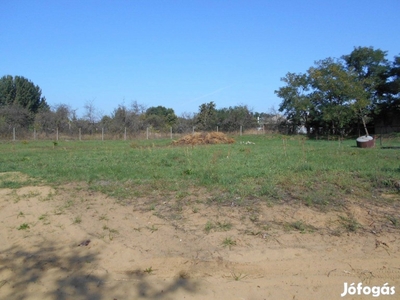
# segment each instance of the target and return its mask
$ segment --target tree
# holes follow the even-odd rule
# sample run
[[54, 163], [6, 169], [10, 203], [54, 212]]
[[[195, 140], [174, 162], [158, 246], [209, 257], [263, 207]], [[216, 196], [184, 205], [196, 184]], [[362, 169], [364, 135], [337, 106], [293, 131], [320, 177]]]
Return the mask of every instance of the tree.
[[45, 97], [42, 97], [42, 92], [39, 86], [35, 85], [29, 80], [21, 76], [17, 76], [13, 77], [10, 75], [6, 75], [8, 76], [3, 76], [0, 80], [0, 106], [16, 105], [26, 109], [31, 113], [35, 114], [41, 109], [50, 109], [46, 101]]
[[388, 79], [392, 78], [390, 82], [396, 82], [396, 76], [391, 73], [392, 69], [396, 72], [396, 68], [391, 68], [386, 58], [386, 52], [370, 47], [357, 47], [350, 55], [345, 55], [338, 59], [329, 58], [316, 62], [314, 66], [308, 69], [306, 74], [297, 74], [289, 73], [282, 79], [287, 85], [274, 92], [283, 99], [279, 109], [283, 112], [291, 124], [298, 126], [302, 125], [306, 126], [308, 132], [321, 130], [326, 133], [345, 135], [355, 129], [358, 120], [362, 120], [367, 135], [368, 133], [366, 125], [373, 111], [383, 102], [387, 102], [389, 91]]
[[388, 72], [387, 73], [387, 81], [381, 84], [378, 88], [380, 99], [379, 103], [374, 107], [373, 114], [376, 123], [380, 123], [382, 125], [392, 125], [393, 121], [400, 120], [400, 56], [395, 56], [394, 60], [391, 64]]
[[169, 127], [174, 125], [178, 119], [173, 109], [171, 108], [167, 108], [163, 106], [158, 106], [156, 107], [151, 107], [146, 110], [146, 121], [155, 128], [162, 129], [166, 129], [166, 127]]
[[0, 130], [5, 132], [9, 131], [12, 127], [18, 128], [25, 127], [33, 123], [33, 114], [26, 108], [22, 107], [19, 105], [10, 104], [12, 105], [8, 105], [0, 106]]
[[213, 102], [208, 102], [210, 103], [205, 103], [200, 105], [199, 110], [199, 112], [196, 117], [196, 124], [200, 130], [211, 130], [215, 128], [216, 124], [215, 115], [216, 117], [216, 104]]
[[71, 119], [73, 114], [73, 110], [69, 106], [65, 104], [59, 104], [49, 110], [42, 110], [37, 113], [35, 117], [34, 127], [37, 129], [42, 130], [47, 134], [53, 132], [57, 129], [61, 132], [71, 130], [72, 124]]
[[349, 72], [356, 74], [357, 82], [363, 86], [364, 90], [364, 96], [363, 105], [360, 105], [360, 100], [358, 104], [357, 112], [363, 123], [367, 136], [368, 132], [366, 125], [366, 119], [371, 113], [375, 111], [375, 113], [379, 112], [380, 103], [387, 101], [381, 91], [381, 87], [385, 86], [389, 76], [390, 70], [390, 66], [389, 62], [386, 58], [387, 52], [379, 49], [375, 49], [372, 47], [357, 47], [348, 55], [342, 56], [342, 58], [345, 62]]
[[290, 122], [292, 126], [292, 132], [295, 132], [298, 127], [303, 126], [307, 127], [307, 133], [310, 133], [310, 130], [315, 112], [311, 97], [311, 88], [310, 77], [306, 74], [302, 74], [288, 73], [281, 81], [285, 82], [286, 86], [282, 87], [274, 92], [283, 100], [279, 107], [279, 111], [283, 113]]
[[330, 128], [330, 133], [343, 135], [351, 130], [351, 126], [359, 114], [363, 118], [363, 110], [369, 103], [367, 93], [363, 85], [363, 81], [359, 80], [356, 73], [351, 70], [347, 70], [340, 61], [329, 58], [316, 63], [316, 67], [312, 67], [308, 71], [311, 81], [311, 85], [313, 89], [312, 95], [311, 95], [314, 108], [321, 116], [321, 120], [326, 122], [326, 126]]
[[376, 50], [372, 47], [357, 47], [348, 55], [341, 56], [349, 71], [355, 72], [359, 81], [363, 84], [366, 91], [370, 93], [371, 101], [375, 100], [374, 98], [378, 96], [378, 87], [386, 82], [388, 73], [390, 66], [389, 62], [386, 58], [387, 52], [376, 48]]
[[238, 105], [238, 106], [220, 109], [216, 111], [217, 124], [221, 130], [226, 131], [235, 131], [239, 130], [239, 127], [242, 126], [246, 128], [251, 128], [257, 126], [257, 119], [249, 108], [245, 105]]
[[185, 112], [180, 115], [174, 127], [174, 131], [180, 133], [185, 133], [191, 131], [195, 123], [195, 118], [193, 114], [194, 113], [189, 113]]

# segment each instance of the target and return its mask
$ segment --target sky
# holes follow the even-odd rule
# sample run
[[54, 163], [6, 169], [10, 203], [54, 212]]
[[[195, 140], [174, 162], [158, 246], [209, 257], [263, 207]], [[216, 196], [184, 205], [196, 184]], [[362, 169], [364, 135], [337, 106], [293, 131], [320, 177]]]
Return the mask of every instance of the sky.
[[245, 0], [241, 1], [231, 0], [108, 0], [16, 0], [12, 1], [1, 1], [0, 18], [0, 75], [24, 76], [40, 87], [50, 107], [65, 103], [77, 111], [78, 115], [83, 115], [85, 104], [92, 103], [100, 115], [110, 115], [120, 105], [130, 106], [133, 101], [148, 107], [161, 105], [173, 109], [178, 116], [184, 113], [198, 113], [200, 104], [214, 101], [219, 108], [241, 105], [246, 105], [255, 112], [269, 112], [273, 109], [277, 110], [281, 101], [273, 92], [284, 85], [281, 80], [288, 72], [303, 73], [318, 60], [350, 54], [354, 47], [371, 47], [387, 51], [389, 60], [400, 53], [400, 0]]

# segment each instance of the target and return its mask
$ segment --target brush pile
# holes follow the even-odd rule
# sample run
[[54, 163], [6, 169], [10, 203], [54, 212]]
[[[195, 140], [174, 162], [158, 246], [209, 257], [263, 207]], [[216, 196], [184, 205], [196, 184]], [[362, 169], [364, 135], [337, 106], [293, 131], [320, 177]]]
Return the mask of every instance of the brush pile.
[[172, 145], [194, 145], [215, 144], [230, 144], [235, 142], [235, 140], [231, 138], [230, 138], [223, 133], [219, 132], [202, 132], [200, 133], [195, 133], [184, 136], [178, 140], [174, 141]]

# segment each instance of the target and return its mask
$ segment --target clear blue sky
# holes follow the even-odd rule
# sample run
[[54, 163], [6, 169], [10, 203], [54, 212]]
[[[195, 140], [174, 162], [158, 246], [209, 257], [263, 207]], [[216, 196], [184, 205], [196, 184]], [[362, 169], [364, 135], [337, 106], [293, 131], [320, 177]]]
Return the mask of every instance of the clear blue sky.
[[246, 104], [255, 111], [268, 112], [271, 107], [278, 108], [280, 101], [273, 92], [284, 84], [279, 80], [288, 72], [305, 72], [317, 60], [349, 54], [356, 46], [370, 46], [388, 51], [388, 60], [400, 54], [400, 0], [273, 0], [255, 1], [213, 0], [158, 1], [146, 0], [111, 0], [107, 1], [69, 0], [16, 0], [12, 1], [1, 1], [0, 16], [0, 75], [24, 76], [42, 88], [42, 92], [50, 105], [67, 104], [82, 114], [84, 104], [91, 101], [104, 114], [109, 114], [120, 104], [130, 105], [134, 100], [149, 107], [161, 105], [174, 109], [179, 116], [182, 112], [196, 112], [202, 103], [214, 101], [218, 108]]

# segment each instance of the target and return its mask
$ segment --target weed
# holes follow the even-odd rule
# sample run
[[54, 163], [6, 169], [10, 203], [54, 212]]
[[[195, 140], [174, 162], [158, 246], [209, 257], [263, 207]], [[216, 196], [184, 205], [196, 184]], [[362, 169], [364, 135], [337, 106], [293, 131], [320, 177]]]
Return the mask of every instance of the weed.
[[259, 219], [258, 216], [253, 214], [253, 216], [252, 214], [249, 218], [251, 222], [256, 223], [260, 220]]
[[394, 216], [390, 215], [386, 216], [386, 217], [392, 224], [393, 225], [395, 226], [393, 227], [400, 227], [400, 220]]
[[153, 233], [158, 230], [157, 226], [156, 228], [155, 225], [150, 226], [152, 227], [147, 227], [148, 230], [152, 233]]
[[236, 241], [234, 240], [230, 237], [226, 237], [223, 241], [222, 243], [224, 247], [229, 247], [230, 250], [231, 248], [231, 247], [236, 245]]
[[216, 223], [217, 228], [221, 231], [227, 231], [231, 229], [232, 227], [232, 223], [225, 221], [223, 222], [217, 222], [217, 225]]
[[20, 230], [25, 230], [30, 228], [30, 226], [26, 223], [21, 224], [17, 229]]
[[73, 200], [68, 200], [64, 206], [63, 208], [71, 208], [69, 207], [73, 206], [74, 202]]
[[74, 219], [73, 224], [80, 224], [82, 221], [81, 217], [79, 216], [78, 216]]
[[104, 215], [104, 214], [100, 216], [99, 219], [99, 220], [103, 220], [107, 221], [108, 219], [107, 215]]
[[25, 216], [23, 212], [20, 212], [17, 216], [17, 218], [22, 217], [24, 217]]
[[341, 224], [342, 224], [347, 231], [351, 232], [355, 232], [362, 227], [360, 223], [359, 224], [355, 218], [351, 216], [352, 217], [339, 216]]
[[190, 168], [186, 168], [188, 169], [184, 169], [182, 173], [185, 175], [189, 175], [193, 174], [193, 170]]
[[46, 197], [40, 197], [40, 199], [38, 200], [43, 201], [48, 201], [52, 199], [54, 195], [51, 191]]
[[302, 221], [298, 220], [300, 221], [297, 221], [289, 223], [286, 224], [285, 227], [287, 230], [296, 230], [301, 232], [302, 233], [310, 232], [314, 231], [315, 228], [312, 226], [307, 224]]
[[153, 270], [151, 266], [148, 268], [144, 269], [144, 272], [150, 275], [152, 273], [153, 273], [154, 270]]
[[43, 222], [44, 225], [49, 225], [50, 223], [50, 221], [46, 218], [48, 218], [47, 214], [44, 214], [40, 216], [39, 219], [39, 220]]
[[245, 278], [246, 277], [248, 276], [241, 273], [237, 274], [233, 271], [231, 271], [231, 275], [232, 277], [235, 281], [239, 281]]
[[205, 226], [205, 229], [204, 229], [207, 234], [213, 229], [215, 228], [215, 226], [212, 222], [208, 221], [207, 222]]
[[[103, 225], [103, 230], [108, 230], [108, 234], [110, 242], [112, 239], [113, 241], [114, 236], [118, 234], [119, 234], [118, 230], [112, 229], [107, 226], [108, 225]], [[103, 236], [104, 238], [104, 235]]]
[[305, 224], [301, 221], [296, 221], [292, 223], [291, 222], [290, 227], [291, 227], [301, 232], [303, 232], [307, 229], [306, 228]]

